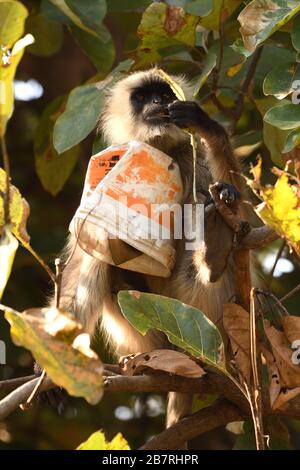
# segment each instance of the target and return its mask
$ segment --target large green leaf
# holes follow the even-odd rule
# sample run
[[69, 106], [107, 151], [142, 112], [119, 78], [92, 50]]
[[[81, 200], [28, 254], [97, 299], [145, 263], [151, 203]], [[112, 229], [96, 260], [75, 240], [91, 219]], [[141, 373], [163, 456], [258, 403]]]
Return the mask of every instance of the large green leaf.
[[213, 8], [213, 0], [192, 0], [186, 2], [185, 11], [190, 14], [203, 17], [206, 16], [212, 12]]
[[62, 188], [69, 177], [75, 165], [79, 155], [79, 148], [75, 147], [62, 153], [61, 155], [58, 154], [53, 145], [52, 139], [55, 120], [61, 111], [64, 102], [62, 97], [59, 97], [47, 106], [44, 111], [37, 129], [34, 144], [36, 171], [44, 188], [53, 195], [56, 195]]
[[24, 31], [24, 24], [25, 20], [28, 15], [28, 11], [22, 3], [18, 1], [9, 0], [5, 0], [0, 2], [0, 43], [2, 47], [11, 47], [16, 40], [20, 38]]
[[153, 3], [145, 11], [138, 29], [138, 34], [141, 39], [141, 43], [137, 52], [138, 57], [137, 68], [150, 63], [154, 63], [160, 59], [159, 50], [170, 46], [182, 44], [193, 47], [195, 44], [195, 31], [199, 18], [185, 13], [182, 8], [166, 5], [162, 3]]
[[98, 71], [101, 71], [106, 73], [109, 72], [113, 64], [115, 57], [115, 51], [114, 44], [106, 26], [102, 25], [100, 30], [98, 27], [98, 33], [101, 29], [103, 37], [107, 36], [107, 39], [105, 41], [98, 36], [94, 36], [90, 34], [75, 26], [71, 26], [71, 30], [73, 35], [83, 50], [94, 64]]
[[299, 127], [300, 121], [300, 108], [298, 105], [290, 104], [285, 104], [280, 105], [274, 107], [268, 110], [264, 117], [264, 121], [280, 129], [284, 130], [293, 129]]
[[244, 3], [243, 0], [213, 0], [213, 8], [209, 15], [205, 16], [206, 17], [201, 18], [201, 25], [202, 25], [209, 30], [219, 30], [220, 26], [220, 20], [223, 22], [232, 15], [232, 14], [238, 7]]
[[296, 63], [289, 63], [287, 64], [281, 64], [273, 68], [267, 75], [264, 81], [263, 86], [263, 91], [265, 95], [274, 95], [278, 99], [282, 99], [289, 95], [289, 94], [293, 92], [293, 82], [296, 80], [300, 80], [300, 64]]
[[26, 23], [26, 32], [33, 34], [35, 39], [35, 43], [28, 47], [28, 51], [34, 54], [42, 56], [50, 56], [58, 52], [62, 45], [63, 41], [63, 30], [62, 25], [48, 19], [44, 16], [39, 14], [37, 15], [31, 15], [27, 18]]
[[[275, 164], [279, 166], [283, 166], [283, 162], [282, 155], [288, 133], [288, 131], [277, 128], [265, 121], [263, 121], [263, 139], [266, 146], [270, 152], [272, 160]], [[269, 96], [259, 100], [255, 100], [256, 105], [263, 119], [265, 114], [277, 104], [278, 104], [278, 100], [272, 96]], [[285, 98], [283, 101], [284, 104], [289, 104], [290, 102]]]
[[291, 34], [292, 43], [295, 49], [299, 52], [300, 52], [300, 14], [294, 18], [292, 31]]
[[146, 8], [148, 6], [152, 3], [152, 0], [109, 0], [107, 6], [108, 12], [123, 12], [139, 10]]
[[300, 126], [289, 133], [286, 137], [285, 143], [283, 148], [282, 153], [286, 153], [291, 151], [292, 150], [297, 146], [300, 144]]
[[112, 85], [115, 81], [119, 79], [123, 72], [127, 71], [133, 62], [128, 60], [119, 64], [107, 78], [100, 82], [81, 86], [76, 88], [70, 93], [65, 111], [57, 120], [55, 124], [53, 138], [54, 146], [58, 153], [63, 153], [79, 143], [95, 128], [103, 105], [104, 93], [106, 87]]
[[95, 127], [100, 114], [101, 108], [103, 104], [103, 95], [95, 84], [88, 84], [74, 89], [69, 96], [65, 112], [57, 119], [54, 129], [53, 138], [54, 146], [58, 153], [62, 153], [73, 147], [84, 139]]
[[241, 25], [240, 31], [244, 42], [245, 49], [251, 53], [255, 50], [257, 46], [267, 39], [271, 35], [289, 21], [296, 13], [300, 11], [300, 4], [298, 0], [253, 0], [244, 8], [238, 17], [238, 20]]
[[209, 76], [211, 72], [215, 66], [217, 61], [217, 56], [216, 54], [212, 52], [208, 52], [208, 53], [205, 58], [202, 71], [199, 77], [195, 86], [194, 92], [194, 96], [196, 97]]
[[81, 21], [93, 31], [97, 32], [100, 38], [105, 38], [105, 33], [102, 29], [102, 23], [105, 16], [106, 16], [107, 10], [106, 0], [66, 0], [66, 3], [70, 8], [81, 20]]
[[123, 314], [127, 319], [140, 333], [144, 335], [151, 329], [157, 329], [165, 333], [168, 337], [170, 342], [183, 349], [194, 356], [201, 359], [206, 363], [225, 371], [224, 355], [222, 353], [224, 346], [221, 335], [216, 326], [199, 310], [183, 303], [177, 300], [162, 296], [134, 291], [120, 291], [118, 295], [118, 301]]
[[103, 19], [106, 14], [106, 2], [102, 0], [84, 0], [84, 2], [81, 0], [48, 0], [57, 8], [75, 25], [87, 33], [100, 37], [104, 41], [108, 40], [106, 31], [101, 28]]

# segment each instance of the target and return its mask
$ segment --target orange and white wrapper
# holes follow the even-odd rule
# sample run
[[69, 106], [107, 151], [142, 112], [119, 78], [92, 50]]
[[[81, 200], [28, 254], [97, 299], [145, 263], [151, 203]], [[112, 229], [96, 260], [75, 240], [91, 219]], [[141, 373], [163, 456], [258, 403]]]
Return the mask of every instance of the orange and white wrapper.
[[179, 167], [168, 155], [142, 142], [131, 141], [126, 144], [110, 147], [91, 157], [88, 167], [81, 202], [70, 224], [70, 231], [75, 234], [80, 247], [92, 256], [112, 265], [137, 272], [165, 277], [170, 276], [175, 262], [174, 229], [178, 212], [174, 209], [182, 204], [183, 190]]

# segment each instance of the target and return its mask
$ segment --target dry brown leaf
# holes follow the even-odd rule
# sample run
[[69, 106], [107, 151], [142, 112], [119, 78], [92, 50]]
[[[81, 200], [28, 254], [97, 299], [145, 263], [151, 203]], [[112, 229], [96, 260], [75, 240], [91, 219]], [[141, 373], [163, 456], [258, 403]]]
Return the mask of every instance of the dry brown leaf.
[[286, 316], [282, 317], [282, 324], [284, 331], [285, 334], [287, 338], [291, 344], [295, 341], [300, 340], [300, 317], [289, 315], [291, 316]]
[[286, 389], [281, 391], [278, 397], [274, 403], [272, 407], [273, 410], [281, 408], [282, 409], [285, 404], [289, 401], [296, 397], [296, 396], [300, 394], [300, 387], [295, 387], [297, 388], [290, 389]]
[[292, 355], [294, 351], [291, 349], [288, 341], [284, 333], [278, 330], [273, 326], [271, 326], [269, 321], [265, 320], [264, 325], [265, 332], [268, 339], [271, 345], [272, 349], [280, 375], [281, 381], [282, 386], [292, 389], [296, 387], [300, 387], [300, 365], [293, 364], [292, 359]]
[[240, 306], [233, 303], [228, 303], [224, 305], [223, 322], [224, 327], [230, 339], [235, 361], [240, 373], [248, 384], [250, 383], [251, 373], [250, 337], [250, 320], [249, 313]]
[[262, 346], [261, 347], [262, 352], [266, 362], [268, 371], [269, 379], [269, 389], [270, 405], [272, 409], [281, 391], [280, 377], [278, 368], [274, 357], [272, 353], [268, 350]]
[[139, 374], [148, 369], [155, 371], [161, 371], [180, 376], [192, 378], [199, 378], [206, 374], [202, 368], [185, 354], [174, 350], [163, 349], [161, 350], [156, 350], [146, 353], [140, 354], [128, 359], [124, 365], [123, 369], [125, 374], [130, 376]]

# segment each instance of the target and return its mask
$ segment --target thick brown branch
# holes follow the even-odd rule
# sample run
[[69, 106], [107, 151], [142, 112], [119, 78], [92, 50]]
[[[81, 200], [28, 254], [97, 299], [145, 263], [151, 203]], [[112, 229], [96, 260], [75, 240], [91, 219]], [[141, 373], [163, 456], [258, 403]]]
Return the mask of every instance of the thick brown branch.
[[221, 400], [207, 408], [203, 409], [188, 417], [184, 418], [174, 425], [156, 436], [143, 445], [140, 449], [145, 450], [161, 450], [174, 449], [182, 442], [188, 441], [206, 432], [225, 425], [230, 422], [243, 420], [244, 416], [238, 408], [225, 400]]
[[[38, 377], [26, 383], [16, 389], [0, 401], [0, 420], [4, 420], [7, 416], [17, 409], [20, 405], [26, 401], [34, 389], [40, 378]], [[48, 378], [46, 378], [41, 386], [40, 391], [44, 391], [52, 388], [55, 386], [52, 381]]]
[[261, 248], [265, 246], [278, 239], [279, 235], [271, 228], [267, 226], [261, 226], [263, 227], [254, 228], [241, 240], [239, 244], [239, 248], [251, 250]]
[[172, 391], [188, 392], [199, 393], [203, 392], [207, 388], [205, 382], [202, 378], [195, 379], [176, 376], [162, 375], [143, 375], [139, 376], [117, 376], [107, 377], [105, 380], [105, 392], [120, 392], [143, 393], [162, 393]]
[[34, 375], [29, 375], [31, 376], [26, 376], [0, 381], [0, 393], [2, 392], [6, 392], [8, 393], [22, 385], [36, 378], [36, 376]]

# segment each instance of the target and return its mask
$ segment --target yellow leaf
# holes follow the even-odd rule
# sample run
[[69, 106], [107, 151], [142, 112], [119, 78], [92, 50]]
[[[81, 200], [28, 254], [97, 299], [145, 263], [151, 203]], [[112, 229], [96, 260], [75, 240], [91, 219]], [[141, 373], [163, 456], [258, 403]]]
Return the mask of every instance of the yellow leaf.
[[90, 436], [87, 440], [79, 445], [76, 450], [131, 450], [127, 442], [120, 432], [110, 442], [106, 441], [104, 433], [101, 431], [97, 431]]
[[74, 347], [74, 337], [82, 336], [82, 326], [66, 313], [54, 308], [31, 309], [22, 313], [6, 308], [5, 317], [11, 325], [11, 335], [15, 344], [29, 349], [40, 366], [44, 369], [55, 384], [66, 389], [70, 395], [84, 397], [92, 406], [99, 402], [103, 394], [103, 379], [102, 375], [103, 365], [95, 353], [91, 354], [86, 341], [83, 349], [82, 344], [82, 338], [77, 342], [82, 345], [80, 349]]
[[12, 234], [9, 228], [5, 227], [0, 238], [0, 267], [1, 265], [0, 274], [0, 300], [2, 297], [3, 293], [11, 272], [12, 266], [14, 260], [15, 254], [19, 245], [17, 240]]
[[[29, 215], [29, 206], [26, 200], [22, 196], [18, 189], [14, 186], [10, 184], [10, 192], [9, 215], [9, 221], [11, 228], [12, 233], [21, 241], [25, 243], [29, 243], [29, 236], [26, 230], [26, 222]], [[0, 167], [0, 233], [5, 224], [4, 198], [3, 196], [6, 192], [6, 174], [4, 170]]]
[[265, 201], [257, 207], [256, 211], [265, 223], [269, 225], [287, 240], [294, 248], [297, 253], [300, 254], [300, 206], [298, 197], [296, 187], [289, 184], [288, 176], [286, 174], [282, 174], [278, 179], [274, 187], [261, 188], [261, 195]]

